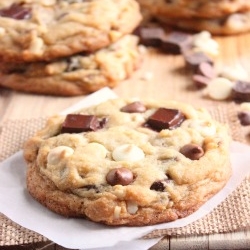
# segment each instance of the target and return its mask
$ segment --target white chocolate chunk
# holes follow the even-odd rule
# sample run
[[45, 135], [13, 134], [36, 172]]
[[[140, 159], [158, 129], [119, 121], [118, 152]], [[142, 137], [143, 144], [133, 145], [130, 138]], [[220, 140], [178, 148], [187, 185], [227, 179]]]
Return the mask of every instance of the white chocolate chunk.
[[248, 80], [249, 78], [247, 71], [240, 65], [237, 65], [233, 66], [226, 66], [222, 68], [220, 73], [218, 74], [232, 81], [243, 80], [241, 81]]
[[240, 30], [245, 27], [246, 23], [247, 22], [249, 17], [247, 15], [239, 13], [235, 13], [231, 15], [230, 14], [226, 21], [225, 25], [231, 29], [238, 30]]
[[205, 121], [199, 120], [186, 120], [183, 124], [182, 126], [185, 126], [193, 129], [200, 133], [201, 135], [205, 137], [210, 136], [214, 136], [216, 132], [216, 127], [209, 121], [203, 120]]
[[71, 148], [67, 146], [59, 146], [57, 147], [52, 149], [49, 153], [47, 157], [47, 160], [48, 164], [53, 165], [58, 164], [61, 160], [70, 156], [74, 153], [74, 150]]
[[108, 152], [106, 148], [101, 144], [93, 142], [88, 144], [84, 147], [83, 152], [84, 150], [84, 154], [88, 154], [91, 155], [96, 158], [100, 158], [104, 159], [106, 156]]
[[33, 53], [38, 55], [42, 54], [43, 50], [44, 43], [42, 39], [38, 37], [37, 37], [33, 39], [30, 45], [29, 50]]
[[6, 31], [5, 28], [1, 27], [0, 28], [0, 37], [5, 35]]
[[128, 213], [133, 214], [135, 214], [138, 210], [138, 206], [135, 202], [129, 201], [127, 203], [127, 209]]
[[136, 161], [144, 159], [145, 156], [143, 151], [138, 147], [136, 145], [130, 144], [125, 144], [118, 147], [112, 152], [112, 156], [115, 161]]
[[212, 56], [217, 56], [219, 53], [219, 44], [213, 39], [212, 38], [211, 34], [207, 31], [203, 31], [199, 33], [195, 35], [194, 34], [193, 41], [194, 51], [199, 51]]
[[240, 104], [240, 109], [243, 111], [248, 111], [246, 112], [250, 111], [250, 102], [245, 102]]
[[216, 78], [211, 80], [207, 87], [207, 93], [209, 97], [215, 100], [224, 100], [228, 99], [231, 95], [232, 91], [233, 83], [229, 80], [225, 78], [219, 77]]
[[115, 206], [114, 211], [114, 217], [115, 219], [119, 219], [120, 218], [121, 208], [120, 206]]

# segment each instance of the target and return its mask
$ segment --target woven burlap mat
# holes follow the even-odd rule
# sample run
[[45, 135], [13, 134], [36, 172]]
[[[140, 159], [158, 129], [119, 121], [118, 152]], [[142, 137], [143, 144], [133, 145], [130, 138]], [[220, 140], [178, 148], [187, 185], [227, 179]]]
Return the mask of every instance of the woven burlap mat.
[[[250, 229], [250, 176], [247, 176], [238, 188], [223, 202], [208, 215], [182, 228], [156, 230], [144, 237], [147, 238], [151, 238], [169, 235], [197, 235], [219, 233], [226, 233], [246, 229]], [[46, 118], [34, 118], [36, 119], [22, 120], [10, 120], [1, 125], [0, 132], [0, 159], [1, 161], [5, 159], [22, 148], [23, 142], [37, 130], [45, 124]], [[0, 245], [13, 245], [46, 241], [46, 238], [36, 233], [21, 227], [0, 213]], [[230, 104], [226, 106], [218, 106], [216, 105], [207, 107], [214, 118], [222, 122], [227, 123], [230, 127], [232, 136], [234, 140], [242, 142], [247, 142], [241, 126], [236, 116], [237, 112], [235, 104]]]

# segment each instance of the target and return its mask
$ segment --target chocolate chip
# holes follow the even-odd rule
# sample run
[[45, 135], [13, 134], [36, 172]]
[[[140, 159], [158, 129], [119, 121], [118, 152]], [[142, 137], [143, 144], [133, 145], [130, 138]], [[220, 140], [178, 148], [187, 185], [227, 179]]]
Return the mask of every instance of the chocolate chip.
[[232, 91], [232, 98], [237, 101], [244, 102], [249, 102], [250, 100], [250, 82], [242, 81], [237, 81], [234, 85]]
[[140, 39], [140, 43], [146, 46], [159, 47], [160, 47], [162, 42], [162, 38], [164, 35], [164, 31], [162, 28], [156, 27], [140, 27], [137, 31], [137, 32], [139, 35]]
[[204, 155], [204, 151], [202, 147], [198, 145], [194, 144], [190, 144], [192, 143], [185, 145], [180, 149], [180, 153], [181, 153], [186, 157], [192, 160], [198, 160]]
[[65, 120], [62, 125], [61, 132], [62, 133], [78, 133], [90, 131], [94, 131], [100, 128], [100, 123], [97, 118], [96, 116], [90, 115], [72, 114], [68, 114], [70, 115], [67, 115]]
[[161, 192], [164, 191], [165, 187], [165, 185], [163, 181], [156, 181], [150, 186], [150, 190], [161, 191]]
[[201, 62], [198, 66], [196, 72], [196, 74], [201, 75], [207, 78], [211, 79], [215, 78], [216, 75], [213, 65], [209, 64], [211, 63], [205, 62]]
[[146, 111], [146, 107], [141, 102], [137, 101], [135, 102], [133, 102], [121, 108], [122, 113], [123, 112], [132, 113], [142, 113]]
[[117, 168], [110, 170], [106, 176], [106, 179], [109, 184], [113, 186], [116, 185], [122, 185], [124, 186], [129, 184], [133, 182], [134, 178], [133, 174], [130, 170], [126, 168], [120, 167], [121, 168]]
[[196, 74], [192, 76], [193, 81], [195, 86], [198, 88], [203, 88], [207, 86], [211, 80], [212, 79], [210, 79], [206, 77], [201, 75]]
[[164, 52], [172, 54], [181, 54], [183, 51], [189, 49], [187, 48], [191, 48], [192, 40], [191, 34], [190, 36], [189, 34], [182, 32], [171, 32], [169, 35], [165, 36], [162, 37], [162, 41], [161, 48]]
[[195, 52], [191, 53], [188, 53], [184, 54], [184, 58], [186, 63], [187, 68], [194, 71], [195, 72], [197, 72], [197, 70], [200, 64], [204, 62], [208, 63], [212, 65], [213, 65], [213, 61], [205, 54], [201, 52]]
[[245, 111], [243, 112], [244, 111], [240, 112], [239, 111], [238, 116], [239, 120], [242, 126], [246, 126], [250, 125], [250, 112]]
[[174, 129], [180, 126], [181, 124], [185, 119], [185, 118], [184, 114], [180, 111], [175, 109], [159, 108], [154, 114], [149, 117], [147, 122], [146, 125], [149, 125], [151, 128], [157, 130], [155, 131], [159, 131], [163, 129]]
[[25, 8], [20, 4], [13, 3], [9, 8], [1, 9], [0, 12], [0, 16], [5, 17], [7, 17], [19, 20], [26, 19], [30, 19], [31, 17], [31, 10], [29, 8]]

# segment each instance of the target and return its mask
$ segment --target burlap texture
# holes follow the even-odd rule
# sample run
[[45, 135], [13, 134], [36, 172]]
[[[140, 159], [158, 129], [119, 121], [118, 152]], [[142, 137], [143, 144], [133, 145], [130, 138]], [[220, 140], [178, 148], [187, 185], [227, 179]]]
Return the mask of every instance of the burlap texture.
[[[166, 235], [197, 235], [217, 233], [226, 233], [250, 228], [250, 176], [247, 176], [238, 188], [223, 202], [209, 214], [193, 223], [181, 228], [156, 230], [144, 237], [149, 238], [158, 237]], [[18, 120], [10, 120], [1, 125], [0, 132], [0, 161], [5, 159], [22, 148], [23, 142], [37, 130], [45, 124], [46, 118], [34, 118], [36, 119]], [[46, 238], [36, 233], [21, 227], [0, 213], [0, 246], [7, 245], [13, 245], [46, 241]], [[230, 104], [226, 106], [218, 106], [216, 105], [207, 107], [214, 118], [222, 122], [227, 123], [230, 127], [233, 139], [237, 141], [246, 142], [245, 136], [242, 132], [242, 128], [236, 116], [237, 112], [235, 104]]]

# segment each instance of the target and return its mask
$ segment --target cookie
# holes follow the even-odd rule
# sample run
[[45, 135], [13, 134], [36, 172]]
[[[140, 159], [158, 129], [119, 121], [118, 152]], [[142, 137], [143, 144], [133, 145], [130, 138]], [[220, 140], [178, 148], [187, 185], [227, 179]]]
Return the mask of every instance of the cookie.
[[42, 94], [69, 96], [81, 95], [95, 91], [106, 86], [113, 87], [119, 82], [129, 77], [140, 65], [142, 60], [142, 56], [139, 51], [138, 42], [138, 36], [126, 35], [115, 43], [106, 48], [99, 50], [94, 53], [86, 54], [78, 54], [70, 57], [66, 57], [52, 62], [38, 62], [22, 64], [8, 63], [4, 63], [0, 64], [0, 85], [9, 88], [20, 91]]
[[41, 60], [51, 60], [60, 57], [68, 56], [83, 51], [94, 51], [107, 46], [116, 41], [124, 35], [130, 33], [134, 30], [141, 20], [140, 10], [138, 4], [135, 0], [100, 0], [80, 1], [74, 0], [70, 1], [62, 0], [44, 0], [40, 1], [34, 0], [2, 0], [0, 3], [0, 57], [2, 61], [27, 62]]
[[174, 19], [166, 17], [161, 16], [157, 16], [157, 19], [168, 25], [179, 28], [187, 30], [196, 31], [201, 31], [205, 30], [210, 32], [211, 34], [218, 35], [233, 35], [250, 31], [250, 12], [243, 12], [241, 13], [234, 13], [227, 16], [215, 19], [193, 18], [187, 19], [189, 18], [182, 18]]
[[138, 0], [142, 8], [149, 12], [154, 16], [158, 16], [159, 15], [168, 18], [190, 18], [194, 17], [205, 18], [216, 18], [234, 13], [239, 12], [245, 11], [250, 9], [250, 2], [247, 0], [214, 0], [210, 1], [206, 0], [194, 0], [196, 1], [188, 0], [173, 0], [169, 1], [163, 0]]
[[24, 144], [24, 156], [27, 163], [27, 189], [34, 198], [52, 211], [67, 217], [83, 217], [95, 222], [111, 225], [118, 225], [141, 226], [173, 221], [191, 214], [215, 194], [225, 186], [231, 174], [229, 151], [230, 138], [227, 127], [212, 119], [206, 110], [201, 108], [197, 109], [187, 104], [174, 101], [146, 100], [125, 100], [117, 98], [76, 113], [49, 119], [46, 126]]

